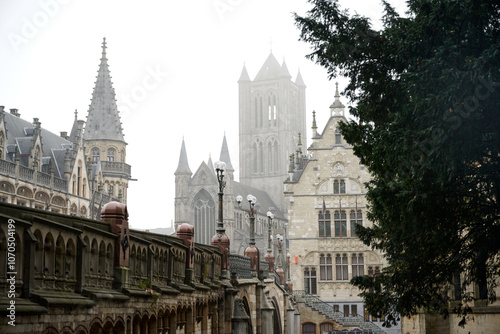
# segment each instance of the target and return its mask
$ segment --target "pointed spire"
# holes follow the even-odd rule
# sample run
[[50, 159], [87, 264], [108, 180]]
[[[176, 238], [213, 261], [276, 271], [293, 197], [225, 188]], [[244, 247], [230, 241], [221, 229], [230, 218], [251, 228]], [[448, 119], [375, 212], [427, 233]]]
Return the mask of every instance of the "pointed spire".
[[90, 140], [99, 139], [124, 141], [119, 113], [117, 108], [115, 91], [112, 85], [111, 77], [106, 56], [106, 40], [104, 37], [102, 45], [102, 55], [100, 61], [97, 78], [95, 84], [92, 95], [91, 103], [89, 107], [84, 136], [84, 140]]
[[74, 115], [75, 114], [74, 122], [70, 133], [69, 139], [72, 143], [76, 143], [76, 139], [78, 130], [78, 113], [76, 109], [75, 109]]
[[281, 67], [280, 65], [272, 53], [270, 53], [268, 57], [259, 71], [256, 77], [255, 77], [254, 81], [258, 81], [276, 79], [279, 77], [281, 71]]
[[331, 116], [344, 116], [344, 110], [345, 106], [340, 102], [340, 96], [338, 88], [338, 82], [336, 82], [336, 89], [334, 97], [335, 97], [335, 100], [330, 107], [331, 112]]
[[240, 77], [238, 81], [238, 82], [242, 82], [251, 81], [246, 68], [245, 64], [244, 64]]
[[306, 86], [301, 75], [301, 73], [299, 69], [295, 82], [296, 85], [302, 87], [306, 87]]
[[176, 171], [175, 171], [174, 175], [181, 174], [181, 173], [192, 174], [192, 173], [189, 167], [186, 150], [184, 138], [183, 137], [181, 148], [178, 166]]
[[285, 77], [291, 79], [291, 76], [288, 69], [284, 58], [283, 61], [281, 68], [280, 77]]
[[226, 135], [224, 134], [222, 146], [219, 160], [226, 163], [226, 171], [234, 171], [234, 169], [231, 163], [228, 147], [226, 139]]
[[312, 128], [313, 133], [313, 137], [314, 139], [317, 135], [317, 128], [316, 117], [316, 113], [313, 109], [313, 123], [311, 128]]
[[209, 154], [209, 158], [207, 164], [209, 169], [215, 173], [215, 171], [213, 163], [211, 158], [211, 154]]

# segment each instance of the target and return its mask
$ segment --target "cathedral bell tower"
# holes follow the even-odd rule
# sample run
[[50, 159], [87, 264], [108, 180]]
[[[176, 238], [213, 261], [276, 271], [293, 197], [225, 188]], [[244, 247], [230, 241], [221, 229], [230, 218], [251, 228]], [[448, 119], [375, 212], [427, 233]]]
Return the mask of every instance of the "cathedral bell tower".
[[[282, 211], [286, 212], [284, 207], [283, 184], [288, 175], [288, 157], [295, 152], [298, 143], [299, 133], [306, 134], [305, 85], [299, 71], [294, 83], [292, 80], [285, 62], [280, 65], [271, 52], [252, 82], [244, 65], [239, 80], [239, 150], [240, 182], [247, 185], [266, 191]], [[304, 135], [303, 144], [307, 148]]]

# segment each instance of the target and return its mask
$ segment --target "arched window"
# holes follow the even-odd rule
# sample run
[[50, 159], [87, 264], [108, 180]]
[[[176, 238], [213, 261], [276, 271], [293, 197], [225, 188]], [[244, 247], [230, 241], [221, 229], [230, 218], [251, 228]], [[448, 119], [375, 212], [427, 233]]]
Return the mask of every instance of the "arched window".
[[100, 152], [99, 148], [93, 148], [92, 151], [92, 162], [96, 162], [100, 160]]
[[109, 148], [107, 152], [107, 161], [115, 161], [115, 149], [113, 148]]
[[318, 216], [319, 228], [319, 237], [331, 237], [331, 220], [330, 213], [329, 211], [325, 211], [324, 216], [322, 211], [320, 211]]
[[313, 295], [317, 294], [317, 285], [316, 268], [312, 267], [313, 268], [305, 268], [304, 271], [304, 283], [305, 293], [308, 294], [313, 294]]
[[351, 209], [350, 216], [350, 220], [351, 236], [355, 237], [356, 236], [356, 232], [355, 231], [356, 225], [358, 225], [362, 226], [363, 224], [362, 218], [362, 214], [361, 210], [356, 210], [358, 211], [352, 210]]
[[320, 332], [322, 333], [326, 332], [327, 333], [335, 330], [333, 324], [329, 323], [324, 323], [320, 325]]
[[336, 259], [336, 280], [348, 280], [348, 262], [347, 255], [345, 254], [339, 255], [341, 254], [337, 254]]
[[316, 334], [316, 325], [313, 323], [307, 323], [302, 325], [302, 333], [305, 334]]
[[320, 256], [320, 280], [331, 280], [333, 279], [332, 274], [332, 258], [330, 254], [326, 255], [326, 256], [322, 254]]
[[353, 254], [351, 264], [352, 262], [352, 275], [353, 277], [358, 276], [363, 276], [364, 274], [364, 261], [363, 254]]
[[194, 227], [196, 232], [195, 235], [195, 241], [200, 243], [209, 244], [213, 235], [215, 234], [215, 204], [212, 198], [208, 192], [204, 188], [194, 197]]
[[335, 235], [335, 237], [345, 237], [347, 236], [346, 223], [346, 214], [345, 210], [341, 210], [341, 211], [336, 210], [334, 214]]

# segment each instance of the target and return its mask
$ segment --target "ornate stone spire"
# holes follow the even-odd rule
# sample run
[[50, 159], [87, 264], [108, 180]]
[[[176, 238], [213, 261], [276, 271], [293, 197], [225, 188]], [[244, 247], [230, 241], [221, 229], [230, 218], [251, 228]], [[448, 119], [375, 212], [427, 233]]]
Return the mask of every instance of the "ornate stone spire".
[[189, 174], [193, 174], [192, 173], [189, 167], [186, 150], [185, 145], [184, 139], [183, 137], [181, 149], [178, 166], [176, 172], [175, 170], [175, 174], [185, 173]]
[[344, 116], [344, 110], [345, 106], [340, 102], [340, 95], [338, 89], [338, 81], [336, 84], [335, 99], [331, 106], [330, 107], [331, 112], [331, 116]]
[[106, 40], [104, 37], [102, 45], [102, 54], [97, 77], [92, 95], [91, 103], [89, 107], [84, 136], [84, 140], [113, 140], [124, 141], [119, 113], [117, 109], [115, 92], [112, 83], [106, 56]]
[[225, 162], [226, 164], [226, 171], [234, 171], [234, 169], [231, 163], [228, 146], [227, 144], [226, 135], [224, 134], [222, 146], [219, 160]]

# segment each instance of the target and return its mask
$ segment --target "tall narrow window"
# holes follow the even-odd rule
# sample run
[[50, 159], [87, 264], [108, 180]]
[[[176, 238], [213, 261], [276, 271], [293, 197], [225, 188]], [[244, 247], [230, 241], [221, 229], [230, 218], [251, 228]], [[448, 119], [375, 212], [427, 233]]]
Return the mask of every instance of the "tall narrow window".
[[335, 130], [335, 144], [341, 144], [341, 134], [339, 129], [338, 126]]
[[353, 277], [358, 276], [363, 276], [364, 274], [364, 261], [363, 254], [353, 254], [351, 264], [352, 262], [352, 275]]
[[355, 237], [356, 235], [356, 231], [355, 233], [356, 227], [356, 225], [358, 225], [362, 226], [363, 224], [362, 218], [362, 214], [361, 210], [356, 210], [358, 211], [352, 210], [351, 209], [350, 216], [350, 220], [351, 236]]
[[313, 294], [313, 295], [317, 294], [317, 287], [316, 268], [312, 267], [314, 268], [305, 268], [304, 271], [304, 281], [305, 293], [308, 294]]
[[346, 253], [341, 255], [339, 253], [336, 257], [336, 280], [348, 280], [348, 268], [347, 257]]
[[326, 255], [326, 256], [322, 254], [320, 257], [320, 280], [331, 280], [333, 279], [332, 274], [332, 258], [330, 254]]
[[77, 172], [78, 173], [77, 178], [77, 195], [80, 196], [81, 179], [82, 178], [81, 171], [82, 167], [78, 167]]
[[253, 162], [252, 160], [253, 168], [253, 173], [256, 174], [258, 173], [258, 156], [257, 143], [254, 143], [252, 148], [253, 156]]
[[95, 162], [99, 161], [100, 159], [100, 152], [98, 148], [93, 148], [92, 151], [92, 161]]
[[319, 237], [331, 237], [331, 220], [330, 213], [329, 211], [325, 211], [324, 216], [322, 211], [321, 210], [318, 217], [319, 223]]
[[344, 180], [340, 179], [342, 180], [334, 180], [333, 184], [334, 186], [334, 194], [345, 194], [346, 192], [346, 187], [345, 180]]
[[115, 161], [115, 150], [113, 148], [109, 148], [107, 152], [107, 161]]
[[345, 210], [340, 211], [336, 210], [334, 214], [335, 233], [335, 237], [345, 237], [347, 236], [346, 225], [346, 214]]

